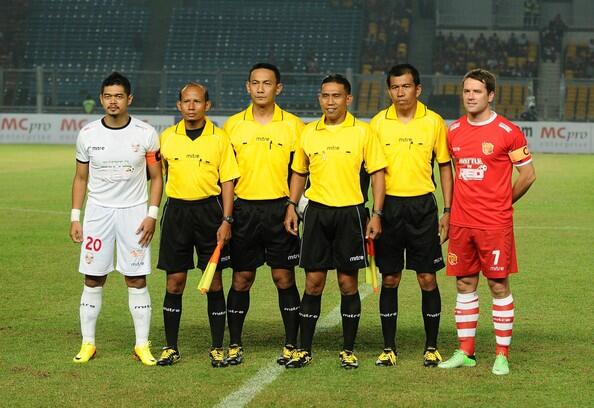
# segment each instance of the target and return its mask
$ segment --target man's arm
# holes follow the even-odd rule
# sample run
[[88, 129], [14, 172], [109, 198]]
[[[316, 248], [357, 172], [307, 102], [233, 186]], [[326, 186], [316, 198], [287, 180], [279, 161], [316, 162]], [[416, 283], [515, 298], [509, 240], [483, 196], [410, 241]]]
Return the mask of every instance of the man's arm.
[[[221, 185], [223, 205], [223, 217], [232, 216], [233, 211], [234, 195], [234, 180], [230, 180], [222, 183]], [[217, 243], [223, 246], [227, 244], [231, 238], [232, 234], [231, 229], [231, 224], [228, 222], [223, 220], [217, 232]]]
[[[448, 209], [451, 208], [453, 187], [453, 175], [450, 161], [439, 164], [440, 178], [443, 200], [443, 207]], [[447, 241], [449, 232], [449, 228], [450, 214], [449, 210], [446, 210], [439, 221], [439, 225], [440, 245]]]
[[89, 164], [76, 161], [76, 169], [72, 187], [72, 206], [73, 214], [71, 215], [70, 236], [73, 242], [80, 243], [83, 241], [83, 234], [82, 227], [79, 220], [81, 210], [84, 200], [86, 192], [89, 172]]
[[[385, 196], [385, 179], [384, 168], [371, 174], [372, 191], [374, 202], [373, 210], [383, 211], [383, 208]], [[371, 217], [366, 229], [366, 238], [377, 239], [382, 232], [381, 219], [380, 214], [372, 213]]]
[[144, 219], [136, 231], [136, 235], [141, 234], [139, 242], [143, 247], [147, 247], [150, 243], [154, 234], [156, 227], [156, 218], [161, 199], [163, 187], [163, 183], [161, 162], [156, 162], [147, 167], [150, 179], [149, 206], [149, 214]]
[[518, 166], [514, 166], [518, 172], [518, 176], [512, 187], [512, 203], [514, 203], [522, 197], [529, 189], [536, 179], [535, 170], [532, 162], [524, 165]]
[[298, 202], [304, 191], [306, 179], [306, 174], [301, 174], [294, 171], [291, 176], [289, 204], [287, 207], [284, 223], [285, 229], [291, 234], [297, 236], [298, 234], [298, 217], [296, 211], [296, 205]]

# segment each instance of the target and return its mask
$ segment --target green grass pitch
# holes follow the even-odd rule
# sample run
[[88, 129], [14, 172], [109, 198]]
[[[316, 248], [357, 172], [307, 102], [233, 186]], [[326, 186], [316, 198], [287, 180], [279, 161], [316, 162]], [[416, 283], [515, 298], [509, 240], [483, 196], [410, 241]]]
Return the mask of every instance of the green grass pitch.
[[[382, 348], [377, 295], [371, 294], [363, 300], [363, 312], [356, 348], [361, 363], [359, 370], [345, 371], [339, 367], [338, 357], [341, 341], [340, 324], [315, 334], [313, 363], [303, 370], [283, 371], [248, 402], [250, 407], [275, 406], [337, 407], [350, 406], [454, 407], [473, 406], [496, 407], [531, 406], [593, 406], [594, 318], [594, 155], [553, 155], [535, 154], [538, 181], [516, 207], [515, 220], [520, 272], [511, 279], [516, 306], [516, 316], [510, 360], [511, 374], [503, 379], [490, 373], [494, 355], [494, 337], [490, 316], [490, 298], [484, 280], [480, 287], [481, 316], [478, 327], [476, 368], [447, 371], [422, 368], [422, 348], [424, 343], [418, 286], [412, 272], [405, 272], [400, 290], [399, 361], [395, 368], [374, 367], [374, 360]], [[145, 367], [131, 358], [134, 335], [123, 278], [116, 272], [108, 279], [97, 329], [98, 356], [87, 365], [79, 366], [70, 361], [80, 346], [78, 308], [83, 278], [77, 271], [79, 249], [68, 237], [71, 182], [75, 166], [73, 146], [33, 146], [1, 145], [0, 150], [0, 334], [0, 385], [2, 406], [212, 406], [229, 396], [275, 359], [282, 345], [283, 332], [274, 289], [268, 269], [261, 269], [251, 294], [251, 307], [244, 328], [245, 361], [241, 366], [215, 370], [210, 367], [207, 355], [210, 337], [206, 313], [206, 299], [195, 290], [200, 274], [191, 272], [186, 290], [180, 336], [181, 362], [173, 367]], [[446, 359], [457, 346], [453, 314], [455, 295], [454, 280], [441, 273], [439, 277], [443, 303], [439, 348]], [[155, 269], [148, 282], [153, 302], [152, 338], [155, 355], [164, 340], [161, 307], [165, 282], [164, 273]], [[322, 317], [337, 306], [339, 298], [334, 272], [329, 274], [322, 306]], [[153, 243], [153, 264], [157, 260], [158, 232]], [[303, 272], [298, 270], [299, 288], [303, 290]], [[225, 271], [225, 283], [228, 290], [230, 271]]]

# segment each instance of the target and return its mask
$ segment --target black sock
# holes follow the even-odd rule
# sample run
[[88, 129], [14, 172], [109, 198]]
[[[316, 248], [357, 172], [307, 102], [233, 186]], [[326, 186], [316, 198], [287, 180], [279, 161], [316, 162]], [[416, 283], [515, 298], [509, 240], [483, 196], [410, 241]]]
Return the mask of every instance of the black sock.
[[178, 336], [179, 329], [182, 310], [182, 294], [173, 294], [166, 291], [163, 303], [163, 312], [164, 326], [167, 345], [169, 347], [177, 348]]
[[285, 345], [290, 345], [294, 346], [296, 345], [299, 326], [299, 322], [300, 300], [297, 286], [295, 285], [285, 289], [277, 288], [278, 294], [279, 307], [285, 330]]
[[398, 287], [390, 288], [382, 286], [380, 296], [379, 309], [380, 307], [380, 316], [384, 341], [384, 348], [390, 348], [395, 351], [396, 347], [395, 341], [397, 328], [398, 302]]
[[217, 348], [221, 348], [223, 345], [223, 341], [225, 328], [226, 310], [224, 294], [222, 290], [219, 291], [207, 293], [207, 307], [212, 339], [212, 347]]
[[237, 291], [230, 287], [227, 299], [227, 315], [230, 339], [229, 345], [242, 345], [242, 341], [241, 339], [244, 321], [249, 309], [250, 301], [250, 291]]
[[357, 293], [350, 295], [341, 295], [341, 310], [343, 334], [343, 349], [346, 350], [353, 351], [361, 314], [361, 303], [359, 293]]
[[422, 312], [426, 337], [425, 349], [429, 347], [433, 348], [437, 348], [437, 339], [439, 330], [441, 307], [441, 300], [439, 288], [437, 286], [433, 291], [427, 291], [421, 290], [422, 294]]
[[320, 314], [321, 308], [321, 295], [311, 295], [304, 293], [300, 308], [299, 317], [300, 315], [300, 331], [301, 349], [311, 352], [311, 350], [316, 324]]

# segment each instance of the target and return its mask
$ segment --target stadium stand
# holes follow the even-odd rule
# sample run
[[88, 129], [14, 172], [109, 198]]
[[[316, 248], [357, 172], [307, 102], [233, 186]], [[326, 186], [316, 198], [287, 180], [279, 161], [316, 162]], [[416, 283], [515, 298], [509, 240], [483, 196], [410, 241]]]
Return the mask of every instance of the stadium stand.
[[[47, 74], [44, 80], [47, 91], [45, 104], [57, 106], [78, 106], [87, 93], [96, 93], [97, 87], [106, 72], [117, 70], [129, 73], [140, 70], [141, 66], [143, 33], [148, 30], [148, 12], [144, 7], [132, 6], [122, 0], [90, 0], [75, 2], [64, 0], [36, 0], [31, 2], [28, 24], [25, 31], [26, 39], [23, 58], [25, 69], [41, 65]], [[33, 82], [24, 77], [17, 100], [33, 104], [35, 89], [30, 86]]]
[[[275, 62], [280, 65], [289, 83], [278, 102], [288, 104], [298, 109], [318, 110], [316, 95], [322, 73], [333, 72], [344, 72], [348, 68], [359, 65], [361, 47], [359, 40], [362, 29], [361, 9], [354, 7], [338, 7], [327, 2], [308, 0], [297, 2], [285, 0], [276, 1], [273, 9], [266, 0], [254, 0], [247, 3], [228, 0], [197, 0], [189, 7], [175, 7], [172, 14], [165, 55], [164, 68], [170, 71], [167, 80], [166, 101], [171, 107], [177, 97], [177, 90], [188, 78], [187, 71], [192, 71], [193, 79], [204, 82], [208, 85], [218, 110], [228, 111], [236, 110], [247, 103], [248, 99], [244, 90], [245, 74], [251, 65], [260, 60]], [[292, 77], [291, 72], [312, 73], [311, 77], [301, 75]], [[224, 75], [220, 81], [215, 81], [217, 75]]]

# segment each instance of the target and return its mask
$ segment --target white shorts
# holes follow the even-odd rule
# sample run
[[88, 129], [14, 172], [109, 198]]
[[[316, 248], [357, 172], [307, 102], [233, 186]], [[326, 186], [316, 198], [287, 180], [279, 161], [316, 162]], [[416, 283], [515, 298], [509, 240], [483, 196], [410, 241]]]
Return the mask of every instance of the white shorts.
[[83, 242], [81, 248], [79, 271], [84, 274], [95, 276], [104, 276], [114, 270], [114, 249], [117, 244], [117, 262], [116, 269], [125, 276], [140, 276], [150, 274], [151, 268], [150, 247], [143, 248], [138, 242], [141, 235], [136, 235], [136, 231], [148, 213], [146, 204], [125, 208], [115, 208], [103, 207], [87, 202], [84, 215], [83, 230]]

